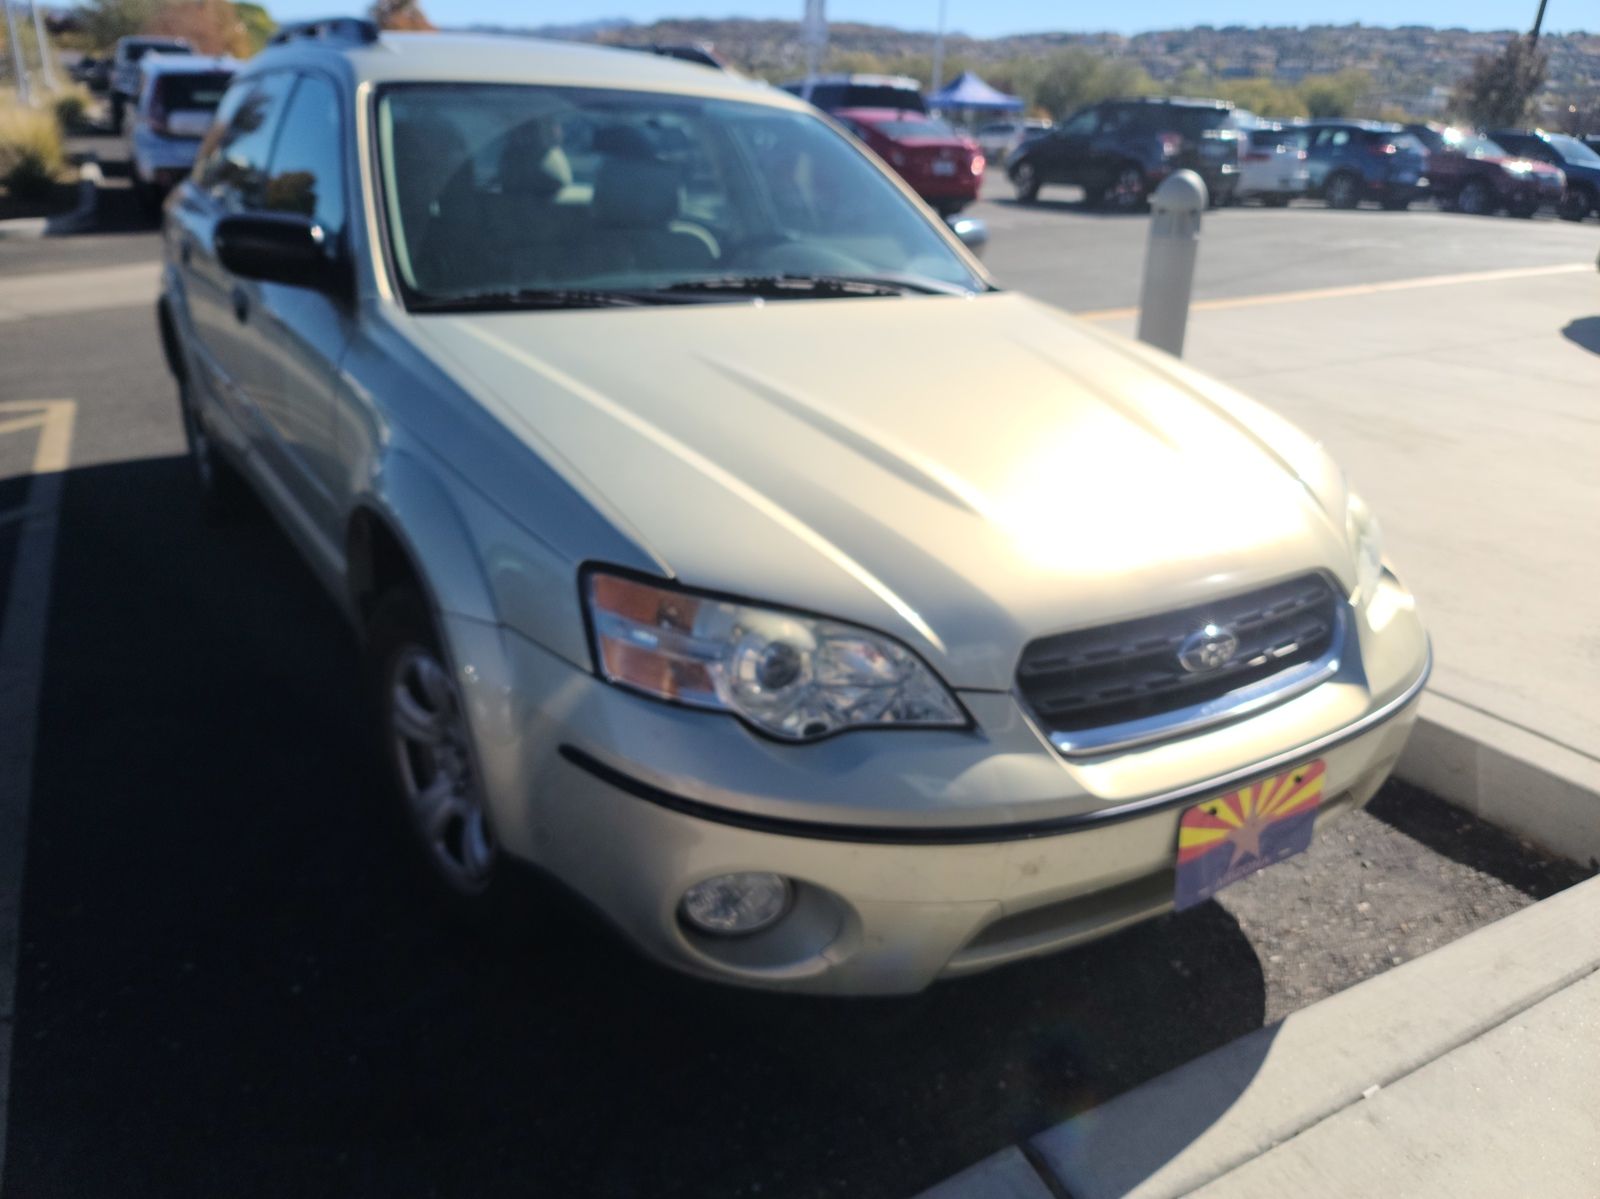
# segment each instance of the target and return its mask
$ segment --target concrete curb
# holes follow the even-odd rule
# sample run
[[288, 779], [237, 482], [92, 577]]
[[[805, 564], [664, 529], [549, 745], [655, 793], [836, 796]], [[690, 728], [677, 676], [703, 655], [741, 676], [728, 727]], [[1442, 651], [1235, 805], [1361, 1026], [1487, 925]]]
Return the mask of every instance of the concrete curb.
[[1395, 772], [1401, 778], [1559, 856], [1590, 864], [1600, 863], [1600, 761], [1485, 712], [1429, 691], [1424, 697], [1419, 719]]
[[49, 236], [57, 236], [81, 231], [92, 226], [97, 215], [100, 190], [103, 184], [103, 175], [96, 159], [90, 157], [80, 164], [77, 204], [71, 212], [51, 217], [16, 218], [0, 222], [0, 240], [31, 240]]
[[[1033, 1138], [1028, 1155], [1008, 1150], [924, 1193], [924, 1199], [1007, 1199], [1045, 1194], [1083, 1199], [1167, 1199], [1193, 1192], [1384, 1090], [1600, 970], [1600, 879], [1590, 880], [1216, 1050]], [[1048, 1175], [1013, 1183], [1029, 1157]]]

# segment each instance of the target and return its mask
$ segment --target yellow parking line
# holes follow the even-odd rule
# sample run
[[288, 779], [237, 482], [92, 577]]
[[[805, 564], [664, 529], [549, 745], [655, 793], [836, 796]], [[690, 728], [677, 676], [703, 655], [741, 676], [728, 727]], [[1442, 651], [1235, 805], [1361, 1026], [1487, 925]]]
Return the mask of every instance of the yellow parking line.
[[[1493, 270], [1447, 275], [1419, 277], [1383, 282], [1198, 301], [1191, 304], [1191, 311], [1212, 311], [1362, 296], [1427, 288], [1561, 275], [1596, 271], [1593, 263], [1582, 263]], [[1132, 318], [1138, 315], [1137, 307], [1074, 313], [1080, 320], [1107, 321]]]
[[40, 431], [32, 465], [32, 474], [59, 473], [67, 469], [75, 420], [76, 402], [69, 400], [48, 400], [44, 401], [0, 402], [0, 413], [28, 413], [0, 423], [0, 435], [38, 427]]

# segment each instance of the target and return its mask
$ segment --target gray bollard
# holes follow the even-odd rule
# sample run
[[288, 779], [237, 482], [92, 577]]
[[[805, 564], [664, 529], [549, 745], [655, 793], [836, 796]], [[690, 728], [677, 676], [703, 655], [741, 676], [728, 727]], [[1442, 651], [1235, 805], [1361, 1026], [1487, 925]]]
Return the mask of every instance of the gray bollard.
[[1202, 214], [1208, 203], [1207, 187], [1201, 177], [1191, 170], [1179, 170], [1163, 181], [1151, 196], [1152, 219], [1139, 307], [1137, 338], [1174, 355], [1181, 356], [1185, 335]]

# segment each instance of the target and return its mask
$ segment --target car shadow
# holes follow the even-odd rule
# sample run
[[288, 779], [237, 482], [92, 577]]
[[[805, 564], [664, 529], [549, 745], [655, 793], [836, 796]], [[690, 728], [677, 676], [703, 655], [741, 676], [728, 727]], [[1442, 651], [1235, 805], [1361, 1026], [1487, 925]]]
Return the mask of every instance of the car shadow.
[[1562, 336], [1580, 347], [1593, 353], [1600, 354], [1600, 315], [1571, 320], [1562, 330]]
[[[173, 457], [73, 469], [64, 484], [34, 772], [12, 1081], [7, 1193], [92, 1196], [473, 1194], [728, 1195], [907, 1194], [1263, 1025], [1263, 970], [1233, 916], [1213, 902], [1079, 949], [891, 999], [829, 1000], [740, 991], [682, 977], [641, 960], [579, 902], [540, 878], [520, 879], [495, 919], [456, 920], [422, 891], [367, 756], [357, 644], [284, 538], [261, 512], [219, 530], [201, 520], [186, 462]], [[1245, 1078], [1228, 1075], [1209, 1099], [1152, 1133], [1152, 1155], [1170, 1154], [1222, 1113]]]

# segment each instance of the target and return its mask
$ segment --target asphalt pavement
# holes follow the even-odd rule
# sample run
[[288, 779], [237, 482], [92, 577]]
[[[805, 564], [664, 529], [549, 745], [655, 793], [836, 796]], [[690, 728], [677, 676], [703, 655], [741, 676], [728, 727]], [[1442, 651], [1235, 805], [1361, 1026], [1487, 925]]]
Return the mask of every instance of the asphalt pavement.
[[[413, 891], [368, 767], [352, 639], [293, 551], [263, 515], [220, 530], [201, 521], [148, 304], [96, 307], [91, 294], [77, 311], [0, 323], [0, 401], [75, 400], [77, 417], [60, 509], [34, 752], [4, 1181], [9, 1196], [304, 1195], [901, 1196], [1286, 1014], [1550, 894], [1583, 875], [1401, 784], [1319, 836], [1309, 855], [1252, 878], [1222, 899], [1079, 950], [932, 988], [916, 998], [843, 1002], [752, 994], [683, 979], [641, 962], [577, 904], [536, 879], [525, 884], [525, 915], [489, 929], [460, 929]], [[1205, 248], [1234, 272], [1202, 286], [1303, 286], [1392, 268], [1365, 230], [1448, 222], [1447, 245], [1412, 249], [1437, 271], [1485, 269], [1509, 238], [1530, 237], [1536, 259], [1545, 223], [1487, 222], [1433, 214], [1224, 212], [1207, 229], [1240, 228]], [[1106, 265], [1142, 246], [1142, 226], [1044, 207], [996, 229], [989, 260], [1002, 277], [1078, 309], [1132, 303], [1128, 279]], [[155, 261], [155, 236], [124, 232], [0, 247], [0, 278]], [[1247, 236], [1249, 220], [1300, 222], [1328, 269], [1285, 276], [1283, 239]], [[16, 455], [0, 458], [0, 507], [25, 502]], [[13, 589], [15, 526], [0, 521], [0, 585]]]

